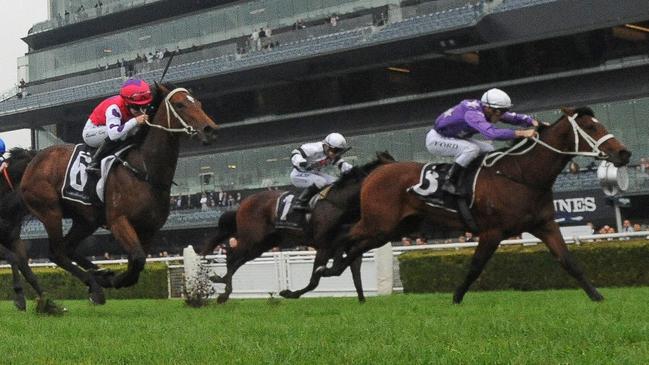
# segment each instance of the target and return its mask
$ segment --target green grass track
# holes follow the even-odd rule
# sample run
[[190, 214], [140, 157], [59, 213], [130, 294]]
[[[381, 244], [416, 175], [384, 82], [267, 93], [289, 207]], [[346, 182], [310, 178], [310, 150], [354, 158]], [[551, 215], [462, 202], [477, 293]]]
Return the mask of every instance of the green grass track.
[[233, 300], [224, 305], [212, 305], [199, 309], [188, 308], [179, 300], [113, 300], [102, 306], [92, 306], [84, 301], [59, 301], [70, 310], [64, 317], [48, 317], [34, 314], [32, 301], [26, 313], [17, 312], [10, 301], [0, 302], [0, 364], [346, 364], [649, 364], [649, 288], [602, 289], [606, 301], [599, 303], [591, 302], [582, 291], [570, 290], [530, 292], [469, 292], [462, 305], [451, 305], [451, 294], [401, 295], [368, 298], [367, 304], [359, 305], [354, 298], [327, 298], [271, 301], [265, 300]]

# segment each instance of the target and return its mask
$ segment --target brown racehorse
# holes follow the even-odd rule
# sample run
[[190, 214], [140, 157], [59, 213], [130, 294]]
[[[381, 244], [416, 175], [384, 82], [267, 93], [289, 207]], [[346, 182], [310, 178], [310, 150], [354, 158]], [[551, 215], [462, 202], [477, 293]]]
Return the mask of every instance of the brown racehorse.
[[[275, 228], [277, 199], [285, 192], [281, 191], [266, 191], [255, 194], [243, 200], [238, 210], [225, 213], [220, 217], [217, 232], [203, 250], [203, 254], [209, 253], [219, 244], [226, 241], [230, 237], [236, 236], [238, 242], [236, 247], [227, 247], [227, 272], [223, 277], [215, 276], [211, 278], [214, 282], [226, 284], [225, 291], [219, 295], [217, 302], [224, 303], [232, 292], [232, 277], [239, 267], [275, 246], [284, 248], [307, 244], [317, 249], [310, 283], [305, 288], [296, 291], [284, 290], [279, 294], [287, 298], [298, 298], [303, 294], [317, 287], [321, 276], [315, 269], [327, 263], [329, 259], [343, 253], [331, 245], [347, 227], [359, 219], [359, 201], [361, 184], [371, 171], [381, 165], [395, 162], [387, 152], [377, 153], [377, 159], [362, 166], [356, 167], [342, 175], [331, 187], [325, 197], [317, 202], [311, 214], [311, 218], [304, 231]], [[361, 258], [357, 258], [351, 265], [352, 276], [360, 303], [365, 301], [360, 274]]]
[[[142, 129], [143, 136], [140, 144], [129, 152], [126, 160], [135, 171], [120, 164], [114, 168], [107, 180], [105, 190], [105, 207], [88, 206], [61, 198], [61, 190], [68, 162], [73, 151], [74, 145], [55, 145], [40, 151], [25, 172], [21, 186], [23, 197], [30, 212], [43, 223], [49, 238], [50, 257], [52, 261], [78, 278], [89, 287], [90, 299], [93, 303], [103, 304], [106, 300], [101, 286], [119, 288], [134, 285], [144, 267], [146, 258], [145, 250], [150, 247], [153, 235], [164, 225], [169, 213], [169, 196], [178, 158], [180, 136], [186, 134], [197, 135], [203, 143], [210, 143], [218, 127], [203, 110], [200, 102], [185, 89], [155, 84], [152, 116], [148, 128]], [[106, 226], [128, 254], [128, 269], [115, 277], [111, 271], [102, 270], [85, 258], [75, 253], [78, 244], [101, 226]], [[72, 218], [72, 226], [64, 238], [62, 230], [63, 217]], [[80, 267], [73, 264], [73, 259]]]
[[[460, 303], [469, 287], [477, 278], [503, 238], [530, 232], [544, 242], [563, 268], [574, 277], [592, 300], [603, 300], [602, 296], [584, 275], [567, 249], [558, 225], [554, 220], [554, 212], [552, 187], [558, 175], [574, 155], [585, 155], [607, 160], [618, 166], [627, 165], [631, 154], [620, 142], [607, 132], [606, 128], [596, 119], [590, 108], [563, 109], [564, 114], [554, 125], [538, 128], [538, 138], [522, 141], [508, 153], [496, 152], [496, 158], [485, 160], [490, 167], [483, 167], [477, 178], [473, 205], [471, 211], [479, 229], [479, 243], [474, 254], [465, 280], [456, 290], [453, 299], [455, 303]], [[459, 230], [465, 227], [458, 215], [427, 205], [422, 201], [405, 190], [418, 182], [422, 163], [404, 162], [379, 167], [364, 181], [361, 194], [361, 218], [341, 244], [348, 244], [349, 255], [329, 268], [320, 268], [324, 276], [337, 275], [359, 255], [390, 240], [398, 239], [415, 224], [424, 219], [430, 220], [433, 224]]]
[[10, 157], [6, 159], [7, 167], [4, 174], [0, 178], [0, 255], [11, 265], [13, 278], [14, 302], [16, 308], [22, 311], [26, 310], [26, 302], [20, 276], [21, 273], [37, 294], [37, 300], [43, 303], [48, 303], [42, 309], [52, 314], [60, 313], [62, 309], [56, 306], [52, 301], [47, 299], [36, 278], [28, 264], [28, 260], [24, 245], [20, 238], [21, 228], [27, 211], [16, 188], [20, 183], [28, 164], [36, 154], [36, 151], [27, 150], [20, 148], [14, 148], [10, 151]]

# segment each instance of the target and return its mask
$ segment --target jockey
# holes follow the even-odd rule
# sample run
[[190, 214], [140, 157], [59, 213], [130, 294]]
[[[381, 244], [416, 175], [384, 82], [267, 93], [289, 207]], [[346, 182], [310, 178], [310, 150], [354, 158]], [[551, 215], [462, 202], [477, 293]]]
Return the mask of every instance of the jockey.
[[148, 122], [146, 109], [153, 99], [149, 85], [144, 80], [136, 79], [129, 79], [122, 85], [119, 94], [103, 100], [92, 112], [83, 129], [83, 139], [86, 144], [92, 147], [98, 147], [85, 171], [98, 172], [101, 159], [128, 137], [134, 134], [139, 129], [135, 127]]
[[320, 171], [324, 166], [334, 165], [339, 168], [342, 173], [349, 171], [352, 167], [352, 165], [343, 160], [340, 156], [350, 149], [347, 145], [345, 138], [339, 133], [330, 133], [323, 141], [303, 144], [298, 148], [293, 150], [291, 154], [291, 162], [293, 166], [290, 176], [291, 181], [293, 185], [299, 188], [305, 188], [295, 200], [293, 207], [294, 210], [300, 210], [304, 211], [308, 210], [308, 203], [312, 196], [325, 186], [336, 181], [334, 177]]
[[454, 163], [448, 173], [442, 189], [452, 194], [460, 195], [456, 190], [456, 185], [465, 168], [481, 153], [494, 151], [493, 145], [488, 143], [469, 138], [478, 132], [488, 140], [512, 140], [520, 137], [529, 138], [535, 135], [534, 129], [517, 129], [497, 128], [492, 124], [502, 121], [506, 123], [526, 127], [538, 127], [539, 122], [528, 115], [509, 112], [512, 105], [510, 97], [500, 89], [492, 88], [483, 94], [481, 100], [464, 100], [459, 104], [449, 109], [438, 117], [433, 127], [426, 136], [426, 147], [431, 154], [454, 157]]

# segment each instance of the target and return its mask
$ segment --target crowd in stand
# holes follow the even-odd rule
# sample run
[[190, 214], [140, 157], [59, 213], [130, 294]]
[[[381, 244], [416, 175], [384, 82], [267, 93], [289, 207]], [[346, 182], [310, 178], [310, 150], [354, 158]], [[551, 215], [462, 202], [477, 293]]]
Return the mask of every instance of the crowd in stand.
[[240, 203], [242, 199], [242, 191], [211, 191], [209, 192], [205, 192], [192, 194], [172, 196], [170, 198], [170, 206], [171, 210], [179, 210], [200, 209], [201, 211], [205, 211], [216, 208], [226, 208], [237, 207]]

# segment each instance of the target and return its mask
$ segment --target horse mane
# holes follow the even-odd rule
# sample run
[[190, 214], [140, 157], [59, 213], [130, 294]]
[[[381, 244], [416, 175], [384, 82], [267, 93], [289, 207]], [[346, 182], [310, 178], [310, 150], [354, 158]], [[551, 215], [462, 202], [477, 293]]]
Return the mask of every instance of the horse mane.
[[170, 91], [178, 87], [170, 82], [157, 83], [157, 81], [152, 88], [151, 91], [153, 98], [153, 100], [147, 110], [147, 114], [148, 114], [150, 118], [153, 118], [164, 99], [167, 95], [167, 93], [163, 91], [163, 87]]
[[21, 179], [24, 172], [27, 166], [37, 153], [38, 152], [34, 150], [30, 150], [19, 147], [15, 147], [9, 150], [10, 156], [6, 160], [8, 167], [8, 172], [10, 176], [14, 181], [14, 185]]
[[332, 185], [332, 189], [336, 189], [341, 188], [345, 186], [350, 182], [357, 182], [365, 178], [368, 174], [379, 166], [383, 164], [394, 162], [397, 161], [386, 151], [381, 152], [376, 152], [376, 158], [373, 160], [361, 166], [355, 166], [350, 170], [342, 174]]

